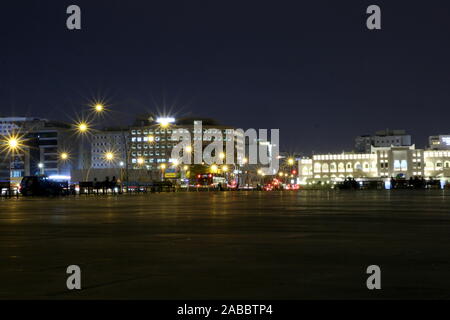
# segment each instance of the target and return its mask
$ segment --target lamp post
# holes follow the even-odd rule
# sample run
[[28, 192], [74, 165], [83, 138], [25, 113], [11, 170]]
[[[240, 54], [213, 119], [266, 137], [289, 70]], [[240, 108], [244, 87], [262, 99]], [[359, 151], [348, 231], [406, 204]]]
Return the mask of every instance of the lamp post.
[[39, 164], [38, 162], [38, 167], [40, 170], [40, 175], [44, 175], [44, 164], [40, 162]]
[[12, 166], [14, 162], [14, 156], [19, 153], [22, 149], [23, 143], [23, 139], [18, 135], [10, 135], [1, 140], [3, 145], [2, 149], [5, 150], [10, 157], [9, 162], [10, 160], [9, 167], [9, 175], [11, 179], [12, 173]]
[[166, 167], [166, 166], [164, 163], [160, 165], [161, 173], [161, 181], [162, 181], [166, 180], [164, 179], [164, 175]]

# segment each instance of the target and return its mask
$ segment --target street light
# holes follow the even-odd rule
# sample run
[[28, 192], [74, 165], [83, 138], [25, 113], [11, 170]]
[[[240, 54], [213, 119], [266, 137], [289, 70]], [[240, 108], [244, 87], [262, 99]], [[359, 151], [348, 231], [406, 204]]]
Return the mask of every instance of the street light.
[[105, 107], [100, 103], [98, 103], [93, 106], [95, 107], [93, 107], [96, 112], [99, 113], [103, 112], [105, 109]]
[[68, 159], [69, 158], [69, 154], [66, 152], [62, 152], [60, 155], [60, 159], [64, 161]]
[[185, 151], [189, 153], [192, 152], [192, 147], [189, 145], [185, 147]]
[[77, 122], [76, 127], [77, 131], [82, 134], [86, 133], [89, 129], [89, 126], [87, 122], [82, 121], [78, 123]]
[[153, 135], [149, 135], [148, 137], [148, 141], [151, 143], [155, 141], [155, 137]]
[[113, 161], [115, 156], [114, 157], [114, 153], [110, 151], [109, 151], [105, 153], [105, 159], [108, 161]]
[[211, 167], [211, 171], [216, 172], [218, 168], [217, 165], [213, 164]]
[[142, 165], [144, 163], [144, 159], [142, 158], [138, 158], [137, 161], [138, 164]]
[[294, 163], [294, 159], [293, 158], [289, 158], [288, 161], [289, 165], [291, 165], [291, 167]]
[[225, 165], [223, 166], [222, 167], [222, 171], [227, 172], [228, 171], [228, 167], [229, 166]]
[[19, 152], [17, 151], [21, 151], [21, 147], [23, 146], [23, 141], [22, 137], [16, 134], [12, 135], [9, 135], [2, 138], [3, 149], [9, 153], [13, 154]]
[[40, 174], [43, 175], [44, 173], [44, 164], [42, 163], [38, 163], [38, 167], [40, 170]]
[[19, 143], [17, 139], [13, 137], [8, 140], [8, 145], [9, 149], [13, 150], [13, 151], [17, 149], [19, 145]]

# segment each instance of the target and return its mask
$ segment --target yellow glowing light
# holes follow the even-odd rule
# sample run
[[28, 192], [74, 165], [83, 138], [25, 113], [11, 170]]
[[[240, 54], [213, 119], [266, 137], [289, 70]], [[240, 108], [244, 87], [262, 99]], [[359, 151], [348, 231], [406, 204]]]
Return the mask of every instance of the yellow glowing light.
[[263, 171], [260, 169], [259, 168], [257, 172], [259, 175], [263, 175]]
[[81, 122], [77, 124], [77, 128], [79, 132], [83, 133], [87, 132], [89, 128], [87, 123], [85, 122]]
[[94, 106], [95, 111], [99, 113], [103, 111], [104, 111], [105, 108], [104, 107], [102, 104], [99, 103]]
[[179, 163], [180, 162], [176, 159], [172, 161], [172, 165], [175, 166], [177, 166]]
[[15, 153], [21, 151], [23, 151], [22, 148], [24, 146], [22, 137], [16, 134], [15, 135], [3, 136], [1, 139], [1, 146], [3, 150], [0, 151], [5, 151], [8, 153]]
[[279, 172], [279, 176], [283, 176], [283, 172]]
[[225, 157], [225, 153], [221, 152], [219, 155], [220, 160], [221, 159], [224, 159]]
[[144, 163], [144, 159], [142, 158], [138, 158], [137, 161], [138, 164], [143, 164]]
[[155, 141], [155, 137], [153, 135], [149, 135], [148, 137], [148, 141], [150, 142], [154, 142]]
[[245, 164], [249, 161], [248, 160], [245, 156], [242, 161], [243, 164]]
[[17, 138], [13, 137], [8, 140], [8, 147], [13, 150], [18, 148], [19, 144], [19, 142]]
[[214, 172], [218, 170], [218, 169], [217, 165], [213, 164], [211, 167], [211, 170]]
[[228, 167], [229, 166], [225, 165], [223, 166], [222, 167], [222, 171], [227, 172], [228, 171]]
[[105, 159], [108, 161], [112, 161], [114, 158], [114, 153], [112, 152], [106, 152], [105, 155]]
[[60, 158], [63, 160], [67, 160], [69, 158], [69, 154], [67, 152], [63, 152], [60, 154]]
[[288, 160], [289, 165], [293, 165], [294, 163], [294, 159], [290, 158]]
[[185, 147], [185, 151], [189, 153], [192, 152], [192, 147], [189, 145]]
[[188, 166], [186, 164], [183, 168], [184, 171], [187, 171], [188, 170]]
[[161, 164], [160, 167], [163, 171], [166, 167], [166, 165], [165, 164]]

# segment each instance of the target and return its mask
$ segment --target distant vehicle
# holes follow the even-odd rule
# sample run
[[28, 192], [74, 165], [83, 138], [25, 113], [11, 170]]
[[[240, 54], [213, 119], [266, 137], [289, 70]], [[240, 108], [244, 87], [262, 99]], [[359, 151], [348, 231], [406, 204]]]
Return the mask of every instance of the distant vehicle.
[[24, 176], [20, 184], [20, 191], [22, 195], [27, 196], [40, 196], [63, 195], [68, 194], [69, 190], [68, 181], [58, 181], [49, 179], [47, 176]]
[[209, 173], [204, 173], [202, 174], [197, 174], [194, 184], [195, 187], [201, 187], [212, 186], [214, 183], [213, 178], [214, 178], [213, 174]]

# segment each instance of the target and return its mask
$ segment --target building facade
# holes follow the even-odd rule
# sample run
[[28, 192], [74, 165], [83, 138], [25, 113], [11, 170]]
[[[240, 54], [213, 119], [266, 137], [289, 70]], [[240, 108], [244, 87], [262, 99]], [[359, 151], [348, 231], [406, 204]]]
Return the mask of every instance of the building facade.
[[450, 150], [450, 135], [438, 135], [436, 136], [430, 136], [429, 139], [429, 148], [433, 150]]
[[411, 136], [407, 134], [405, 130], [393, 130], [385, 129], [387, 130], [378, 131], [373, 135], [365, 135], [359, 136], [355, 138], [355, 152], [360, 153], [371, 153], [371, 147], [380, 147], [403, 146], [411, 146], [412, 144]]
[[91, 150], [91, 167], [94, 169], [104, 169], [115, 168], [119, 166], [124, 166], [127, 162], [129, 150], [128, 148], [129, 136], [130, 133], [128, 128], [106, 128], [102, 130], [95, 132], [92, 137]]
[[301, 183], [306, 183], [311, 182], [332, 183], [342, 181], [346, 178], [353, 178], [363, 180], [389, 179], [392, 177], [400, 177], [408, 179], [412, 177], [419, 177], [441, 179], [446, 181], [450, 180], [450, 151], [440, 150], [441, 151], [417, 149], [413, 146], [372, 147], [370, 153], [352, 153], [330, 154], [315, 155], [311, 158], [303, 158], [299, 160], [299, 178]]
[[[159, 119], [149, 116], [143, 119], [138, 119], [135, 124], [130, 129], [129, 140], [130, 149], [129, 166], [136, 169], [146, 167], [149, 169], [156, 169], [162, 164], [170, 164], [177, 160], [171, 157], [173, 148], [180, 143], [181, 139], [173, 140], [172, 133], [190, 133], [191, 141], [183, 142], [193, 149], [196, 142], [200, 142], [202, 146], [202, 150], [209, 144], [216, 139], [210, 136], [221, 133], [222, 137], [217, 139], [217, 141], [224, 143], [231, 139], [230, 135], [235, 135], [235, 129], [231, 127], [221, 125], [211, 119], [185, 118], [177, 120], [173, 119], [164, 119], [168, 123], [162, 123]], [[238, 143], [239, 139], [243, 139], [243, 136], [234, 136], [234, 146], [239, 145], [243, 145]], [[201, 123], [201, 129], [198, 128]], [[235, 156], [239, 153], [236, 151]], [[240, 158], [237, 162], [242, 161]]]
[[[2, 157], [2, 176], [5, 178], [19, 178], [30, 175], [44, 175], [53, 176], [60, 175], [69, 176], [72, 168], [77, 167], [79, 154], [78, 139], [75, 135], [70, 125], [62, 122], [52, 121], [37, 118], [15, 117], [8, 118], [0, 118], [2, 136], [18, 135], [23, 142], [22, 145], [15, 154]], [[61, 157], [65, 153], [68, 157]]]

